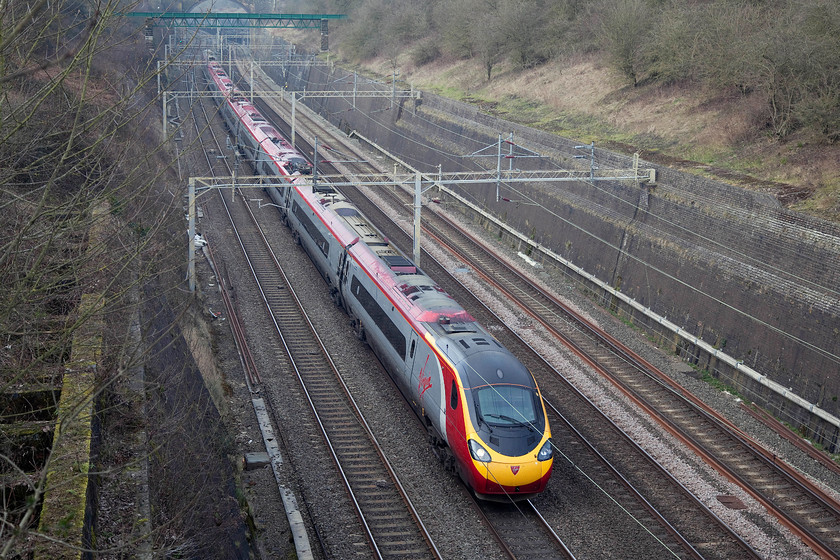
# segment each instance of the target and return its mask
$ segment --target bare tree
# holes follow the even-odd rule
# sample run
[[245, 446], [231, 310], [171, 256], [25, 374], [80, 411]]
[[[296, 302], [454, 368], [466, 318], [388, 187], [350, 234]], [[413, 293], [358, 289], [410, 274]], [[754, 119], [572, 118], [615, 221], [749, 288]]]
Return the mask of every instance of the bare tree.
[[462, 15], [464, 11], [464, 6], [462, 0], [441, 0], [430, 4], [431, 15], [436, 31], [436, 39], [441, 52], [446, 56], [458, 59], [463, 59], [472, 56], [472, 48], [469, 35], [465, 30]]
[[382, 0], [373, 0], [357, 5], [352, 12], [352, 16], [347, 23], [337, 26], [335, 34], [340, 40], [340, 50], [347, 57], [354, 60], [364, 60], [378, 55], [386, 43], [383, 31], [384, 23], [388, 16], [388, 5]]
[[832, 142], [840, 139], [840, 7], [837, 3], [815, 0], [802, 4], [790, 5], [780, 17], [776, 16], [765, 33], [757, 81], [767, 100], [769, 125], [776, 136], [782, 138], [803, 125], [808, 125]]
[[541, 4], [535, 0], [514, 0], [504, 2], [498, 11], [499, 25], [504, 38], [504, 48], [514, 65], [521, 69], [532, 68], [545, 62], [551, 49], [547, 46], [546, 37], [546, 12]]
[[643, 55], [645, 46], [651, 26], [651, 19], [654, 13], [649, 9], [645, 0], [605, 0], [602, 4], [601, 22], [602, 22], [600, 33], [608, 56], [613, 65], [621, 74], [630, 79], [633, 85], [637, 85], [643, 66]]
[[[0, 474], [3, 498], [0, 507], [0, 557], [16, 557], [36, 548], [51, 558], [83, 546], [77, 528], [85, 521], [77, 506], [55, 505], [57, 522], [44, 522], [48, 494], [83, 492], [95, 466], [86, 456], [95, 405], [116, 382], [118, 366], [113, 358], [124, 339], [127, 299], [146, 279], [165, 272], [176, 230], [183, 243], [182, 225], [175, 217], [177, 197], [168, 197], [170, 205], [161, 205], [159, 186], [169, 172], [171, 158], [151, 112], [157, 106], [143, 93], [154, 76], [145, 57], [142, 35], [114, 13], [131, 7], [113, 2], [37, 1], [33, 3], [0, 0], [0, 275], [0, 394], [6, 395], [0, 403]], [[49, 414], [59, 408], [60, 424]], [[75, 394], [67, 381], [78, 384]]]
[[475, 16], [471, 24], [471, 30], [470, 34], [474, 52], [485, 72], [487, 81], [490, 81], [493, 67], [502, 59], [503, 53], [505, 33], [500, 15], [496, 10], [496, 6], [491, 6], [488, 1], [485, 5], [488, 9], [479, 11]]

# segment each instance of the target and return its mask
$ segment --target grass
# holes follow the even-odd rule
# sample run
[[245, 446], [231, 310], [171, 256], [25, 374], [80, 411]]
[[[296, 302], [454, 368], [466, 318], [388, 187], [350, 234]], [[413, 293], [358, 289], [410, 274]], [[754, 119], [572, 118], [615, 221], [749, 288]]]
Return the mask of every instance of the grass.
[[[707, 369], [699, 370], [701, 380], [722, 392], [725, 392], [733, 395], [741, 400], [746, 402], [745, 398], [737, 390], [723, 382], [719, 379], [713, 376]], [[699, 369], [696, 366], [692, 365], [695, 369]]]
[[831, 221], [840, 221], [840, 178], [835, 177], [832, 183], [818, 190], [813, 196], [794, 205], [794, 209], [801, 212], [818, 216]]
[[[505, 119], [586, 143], [591, 142], [629, 152], [640, 150], [662, 154], [683, 170], [738, 184], [745, 188], [766, 187], [774, 182], [813, 191], [813, 196], [794, 205], [795, 210], [840, 222], [840, 145], [828, 145], [811, 138], [792, 136], [787, 142], [779, 142], [753, 127], [757, 100], [677, 86], [666, 87], [644, 86], [633, 88], [618, 80], [599, 60], [583, 58], [556, 62], [528, 71], [515, 70], [504, 64], [495, 66], [492, 79], [488, 82], [478, 64], [472, 61], [439, 61], [413, 69], [407, 58], [401, 62], [403, 77], [417, 88], [478, 105], [485, 111]], [[377, 60], [364, 64], [369, 71], [384, 77], [391, 72], [387, 61]]]

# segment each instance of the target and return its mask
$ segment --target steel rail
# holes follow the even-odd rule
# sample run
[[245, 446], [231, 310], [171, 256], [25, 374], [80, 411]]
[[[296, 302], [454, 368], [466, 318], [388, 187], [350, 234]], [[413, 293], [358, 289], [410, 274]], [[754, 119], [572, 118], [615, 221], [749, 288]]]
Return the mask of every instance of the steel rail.
[[[271, 469], [280, 493], [280, 497], [292, 536], [291, 540], [294, 544], [296, 556], [302, 560], [312, 560], [313, 553], [303, 516], [293, 491], [285, 487], [283, 478], [279, 470], [282, 463], [280, 452], [280, 443], [283, 439], [283, 434], [275, 431], [272, 416], [271, 398], [267, 394], [259, 396], [262, 381], [245, 334], [244, 326], [239, 318], [238, 307], [223, 282], [228, 282], [227, 276], [222, 274], [210, 245], [203, 247], [207, 253], [212, 269], [218, 280], [219, 284], [241, 365], [245, 371], [245, 381], [263, 441], [264, 447], [270, 459]], [[199, 126], [194, 104], [190, 106], [197, 140], [201, 140], [203, 129], [209, 133], [217, 149], [221, 152], [221, 146], [204, 103], [200, 100], [198, 104], [204, 119], [205, 126]], [[201, 149], [209, 170], [214, 171], [217, 158], [211, 158], [207, 149]], [[316, 530], [316, 536], [323, 551], [325, 546], [320, 534]], [[223, 160], [226, 173], [230, 173], [230, 166]]]
[[[612, 472], [616, 474], [617, 479], [643, 507], [666, 531], [677, 544], [692, 558], [703, 558], [688, 541], [685, 537], [680, 534], [667, 520], [664, 516], [660, 513], [625, 479], [618, 472], [604, 457], [598, 454], [601, 462], [607, 464]], [[707, 514], [715, 518], [721, 525], [726, 526], [677, 481], [673, 479], [667, 471], [658, 464], [647, 454], [642, 451], [647, 459], [657, 466], [659, 471], [663, 473], [673, 480], [676, 485], [684, 491], [686, 495], [695, 501], [698, 507], [702, 508]], [[742, 544], [741, 548], [748, 550], [751, 548], [736, 535], [730, 531], [733, 539], [738, 541]], [[584, 439], [576, 429], [575, 431], [585, 443], [589, 447], [594, 450], [594, 446]], [[517, 548], [516, 544], [512, 542], [509, 546], [511, 550]], [[632, 445], [641, 450], [629, 437], [627, 439]], [[561, 544], [562, 542], [556, 534], [553, 535]], [[512, 532], [506, 532], [511, 540]], [[756, 559], [758, 556], [754, 553], [750, 555]], [[519, 532], [524, 532], [527, 528], [522, 528]], [[578, 390], [572, 387], [573, 392]], [[516, 539], [518, 542], [522, 539]], [[510, 523], [510, 519], [506, 522]], [[318, 127], [317, 123], [314, 126]]]
[[[524, 276], [488, 251], [487, 256], [516, 277], [518, 282], [515, 290], [495, 279], [496, 273], [479, 270], [480, 266], [460, 248], [460, 244], [452, 242], [451, 235], [436, 234], [434, 239], [465, 259], [493, 285], [521, 305], [522, 309], [566, 344], [580, 357], [612, 382], [630, 398], [660, 422], [663, 427], [684, 442], [726, 477], [738, 484], [776, 515], [778, 519], [822, 557], [833, 558], [840, 554], [840, 507], [834, 499], [748, 436], [734, 424], [680, 386], [648, 362], [531, 282]], [[739, 465], [723, 456], [726, 451], [719, 441], [724, 434], [738, 442], [743, 450], [752, 454], [754, 461], [747, 465]], [[650, 384], [639, 383], [638, 376], [620, 372], [620, 364], [603, 366], [605, 357], [595, 357], [600, 349], [611, 349], [611, 355], [629, 365], [633, 373], [643, 373], [656, 383]], [[777, 485], [796, 485], [811, 503], [808, 508], [801, 508], [791, 496], [771, 496]], [[524, 299], [520, 288], [524, 285], [550, 302], [554, 309]], [[667, 388], [672, 397], [667, 403], [653, 404], [652, 398], [665, 399], [661, 390], [655, 398], [649, 392], [657, 386]], [[558, 326], [558, 322], [546, 318], [562, 314], [574, 320], [575, 326], [566, 330]], [[693, 414], [693, 420], [678, 420], [679, 415], [670, 412], [678, 401], [686, 404], [679, 407]], [[477, 239], [443, 216], [449, 227], [482, 246]], [[575, 331], [596, 342], [585, 343], [583, 339], [574, 336]], [[718, 429], [719, 436], [711, 437], [704, 430]], [[761, 477], [774, 476], [773, 483], [762, 482]], [[757, 475], [752, 472], [759, 465], [763, 465], [764, 470]], [[702, 430], [697, 427], [697, 418], [704, 418]], [[533, 311], [540, 306], [547, 310], [543, 312]], [[714, 444], [719, 451], [711, 450]], [[803, 514], [806, 509], [813, 514]]]
[[[728, 532], [733, 542], [739, 543], [737, 547], [751, 557], [758, 557], [757, 553], [703, 504], [677, 481], [668, 474], [668, 478], [674, 481], [675, 486], [681, 488], [685, 495], [690, 497], [695, 502], [696, 506], [704, 511], [706, 515], [714, 519], [718, 525]], [[682, 543], [680, 546], [688, 552], [689, 556], [695, 558], [702, 557], [685, 538], [676, 531], [664, 517], [660, 514], [634, 489], [635, 494], [639, 503], [646, 504], [646, 508], [652, 508], [647, 511], [655, 518], [658, 519], [660, 524], [669, 532], [676, 541]], [[642, 450], [642, 452], [649, 461], [656, 465], [660, 472], [667, 473], [655, 460]], [[639, 447], [628, 438], [631, 443], [638, 448]], [[390, 191], [382, 189], [386, 192], [390, 194]], [[400, 201], [400, 206], [405, 201]], [[619, 480], [623, 479], [619, 474]], [[614, 429], [618, 430], [617, 425]]]
[[[410, 550], [411, 538], [395, 524], [400, 522], [400, 513], [394, 509], [382, 488], [365, 489], [362, 480], [369, 480], [376, 470], [374, 459], [367, 461], [365, 466], [347, 464], [350, 453], [347, 449], [349, 444], [342, 441], [343, 437], [333, 425], [343, 421], [347, 432], [347, 426], [361, 428], [362, 432], [353, 437], [354, 453], [359, 454], [357, 443], [362, 439], [367, 439], [385, 472], [385, 477], [390, 478], [408, 516], [425, 545], [425, 551], [420, 557], [441, 557], [431, 536], [349, 390], [294, 290], [249, 206], [243, 204], [262, 250], [262, 256], [256, 260], [249, 250], [254, 248], [243, 237], [226, 198], [220, 196], [235, 235], [253, 276], [275, 330], [301, 386], [338, 471], [363, 527], [372, 550], [377, 557], [410, 557], [418, 555], [417, 550]], [[278, 314], [278, 307], [272, 304], [272, 297], [266, 294], [259, 267], [273, 283], [282, 278], [296, 314], [295, 320], [283, 322]], [[326, 360], [324, 364], [314, 367], [301, 364], [301, 360], [311, 362], [312, 352], [295, 351], [289, 336], [305, 339], [319, 348], [316, 353]], [[313, 390], [312, 385], [325, 386], [324, 378], [328, 377], [339, 382], [344, 398], [340, 403], [334, 399], [325, 404], [323, 396], [318, 397], [323, 388]], [[337, 419], [335, 412], [350, 410], [353, 421]], [[384, 540], [401, 539], [407, 544], [396, 548]], [[382, 511], [389, 511], [393, 520], [376, 518], [377, 512], [381, 518]], [[289, 323], [293, 323], [296, 329], [302, 328], [305, 332], [289, 332]], [[377, 494], [373, 498], [365, 500], [365, 494]], [[323, 418], [332, 415], [330, 425]], [[258, 267], [255, 260], [265, 261]], [[372, 514], [374, 518], [371, 524], [368, 519]], [[327, 391], [335, 395], [332, 389]]]
[[[568, 391], [590, 406], [592, 410], [618, 434], [622, 437], [625, 444], [630, 446], [649, 463], [648, 468], [653, 467], [661, 479], [668, 479], [673, 486], [681, 491], [684, 498], [690, 501], [709, 518], [728, 534], [733, 543], [737, 543], [737, 548], [749, 558], [760, 558], [759, 554], [724, 522], [716, 515], [657, 461], [651, 456], [592, 402], [564, 377], [553, 369], [544, 358], [516, 333], [511, 332], [512, 336], [519, 340], [523, 346], [528, 348], [543, 364], [544, 368], [554, 372], [557, 380], [565, 386]], [[670, 538], [674, 539], [690, 558], [704, 558], [690, 542], [639, 490], [635, 488], [607, 458], [603, 456], [591, 442], [544, 396], [545, 403], [557, 416], [571, 433], [575, 434], [575, 440], [585, 445], [599, 464], [614, 474], [612, 479], [619, 483], [652, 519], [656, 520]], [[483, 302], [479, 302], [488, 314], [495, 315]], [[501, 317], [496, 317], [500, 324], [505, 324]], [[441, 239], [433, 238], [438, 242], [445, 245]], [[426, 259], [435, 259], [427, 254]], [[512, 294], [505, 292], [509, 297], [513, 298]], [[553, 432], [557, 440], [557, 431]], [[558, 425], [552, 421], [553, 427]]]
[[[382, 543], [393, 536], [384, 531], [381, 523], [374, 520], [380, 526], [373, 526], [369, 517], [372, 509], [360, 493], [366, 491], [360, 486], [358, 473], [349, 474], [346, 457], [347, 451], [340, 449], [334, 429], [324, 419], [325, 411], [312, 389], [313, 373], [300, 363], [300, 352], [294, 349], [287, 330], [285, 334], [276, 310], [272, 305], [263, 285], [264, 281], [254, 262], [254, 256], [248, 253], [254, 251], [243, 238], [226, 200], [225, 207], [229, 214], [234, 233], [239, 243], [276, 330], [276, 334], [287, 354], [328, 448], [367, 536], [373, 552], [379, 559], [393, 556]], [[394, 470], [343, 380], [337, 368], [316, 331], [297, 296], [250, 209], [246, 206], [259, 240], [270, 257], [271, 267], [286, 285], [288, 295], [292, 298], [308, 336], [325, 359], [329, 368], [329, 373], [338, 381], [355, 422], [364, 432], [401, 499], [427, 548], [423, 557], [433, 556], [437, 558], [441, 556]], [[400, 548], [395, 555], [400, 557], [417, 556], [417, 552]], [[333, 405], [331, 412], [341, 411], [345, 404]], [[365, 468], [368, 476], [376, 469], [369, 463]], [[393, 521], [387, 520], [388, 530], [395, 530]], [[271, 281], [277, 281], [278, 277], [273, 275]], [[301, 336], [298, 332], [292, 336]]]
[[534, 514], [540, 521], [544, 527], [546, 531], [552, 535], [560, 547], [564, 554], [563, 558], [570, 560], [576, 560], [575, 556], [562, 539], [554, 530], [548, 522], [542, 515], [532, 500], [527, 500], [526, 503], [531, 507]]
[[[205, 246], [206, 250], [220, 286], [220, 291], [228, 316], [230, 328], [234, 337], [234, 341], [240, 361], [246, 374], [246, 381], [249, 391], [258, 391], [261, 380], [260, 374], [247, 341], [243, 326], [239, 318], [235, 303], [232, 299], [227, 285], [228, 281], [223, 277], [217, 264], [211, 247]], [[222, 148], [204, 104], [199, 101], [197, 104], [206, 124], [206, 129], [210, 134], [217, 150], [221, 151]], [[202, 138], [202, 129], [198, 121], [195, 117], [196, 113], [192, 109], [193, 123], [195, 128], [196, 138]], [[201, 150], [210, 171], [216, 168], [207, 150]], [[224, 165], [230, 173], [230, 167], [225, 160]], [[195, 108], [196, 103], [191, 107]]]
[[[496, 504], [480, 504], [470, 492], [471, 500], [485, 526], [502, 549], [511, 558], [565, 558], [574, 559], [575, 557], [559, 536], [531, 502], [527, 502], [526, 511], [531, 512], [530, 516], [524, 513], [519, 506], [513, 506], [519, 514], [513, 515], [508, 512], [500, 512], [496, 510]], [[317, 123], [309, 122], [307, 127], [311, 130], [323, 130]], [[264, 117], [267, 109], [272, 113], [276, 112], [261, 103]]]
[[797, 434], [773, 416], [767, 411], [754, 403], [749, 404], [742, 402], [740, 407], [754, 418], [760, 421], [786, 440], [833, 472], [840, 474], [840, 464], [830, 458], [828, 454], [815, 448], [812, 444]]

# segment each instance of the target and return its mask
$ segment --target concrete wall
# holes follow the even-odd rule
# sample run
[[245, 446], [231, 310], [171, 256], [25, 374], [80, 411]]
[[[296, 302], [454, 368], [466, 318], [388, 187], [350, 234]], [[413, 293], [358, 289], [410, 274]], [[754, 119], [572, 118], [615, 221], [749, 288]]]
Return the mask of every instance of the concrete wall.
[[[548, 247], [702, 339], [737, 358], [835, 416], [840, 415], [840, 297], [840, 226], [788, 212], [769, 193], [755, 192], [643, 162], [641, 168], [657, 167], [657, 185], [645, 187], [629, 182], [570, 183], [514, 185], [519, 192], [503, 187], [501, 195], [515, 202], [495, 202], [495, 186], [471, 186], [458, 189], [461, 194], [536, 241]], [[588, 149], [574, 149], [577, 142], [504, 121], [483, 113], [475, 106], [423, 93], [421, 100], [391, 99], [357, 97], [355, 110], [350, 99], [310, 99], [305, 103], [345, 131], [356, 130], [423, 171], [436, 173], [439, 163], [446, 172], [468, 169], [495, 169], [497, 159], [461, 157], [490, 146], [513, 131], [515, 142], [546, 157], [539, 159], [515, 159], [517, 169], [589, 168]], [[707, 367], [750, 399], [763, 403], [792, 424], [807, 427], [828, 446], [837, 448], [837, 430], [816, 425], [805, 411], [793, 409], [725, 368], [715, 368], [715, 361], [671, 340], [674, 350], [699, 367]], [[286, 73], [268, 70], [272, 77], [292, 90], [343, 90], [352, 95], [354, 79], [342, 70], [300, 66]], [[595, 148], [595, 163], [601, 170], [632, 167], [632, 157]], [[358, 79], [358, 91], [390, 88]], [[481, 152], [495, 156], [495, 147]], [[631, 319], [644, 323], [637, 312]]]

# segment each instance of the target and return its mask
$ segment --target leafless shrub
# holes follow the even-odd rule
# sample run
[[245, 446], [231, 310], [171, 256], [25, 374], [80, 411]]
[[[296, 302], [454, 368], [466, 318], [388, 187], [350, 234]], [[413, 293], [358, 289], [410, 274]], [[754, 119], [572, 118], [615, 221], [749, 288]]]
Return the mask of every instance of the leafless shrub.
[[[92, 321], [124, 316], [117, 311], [131, 303], [126, 295], [173, 261], [169, 255], [175, 206], [163, 206], [154, 190], [168, 170], [155, 122], [148, 117], [152, 107], [141, 93], [154, 75], [139, 56], [145, 51], [141, 34], [137, 42], [114, 11], [132, 9], [129, 4], [37, 0], [32, 3], [0, 1], [0, 249], [0, 392], [8, 394], [15, 387], [60, 386], [75, 334]], [[5, 429], [0, 446], [0, 473], [18, 473], [29, 488], [22, 499], [4, 500], [0, 507], [0, 557], [15, 557], [41, 541], [65, 548], [80, 545], [65, 541], [62, 534], [37, 531], [38, 512], [47, 484], [46, 474], [56, 459], [47, 445], [35, 465], [2, 451], [15, 447]], [[114, 360], [102, 359], [95, 381], [93, 399], [112, 387], [117, 370]], [[103, 349], [120, 346], [126, 325], [115, 322]], [[99, 299], [96, 314], [81, 311], [79, 305], [83, 292]], [[134, 71], [127, 72], [109, 60], [110, 49], [119, 50], [119, 59]], [[14, 422], [5, 409], [0, 410], [0, 423]], [[74, 422], [75, 413], [69, 413], [62, 428]], [[88, 478], [86, 467], [73, 476]], [[57, 432], [56, 441], [64, 437], [63, 429]]]

